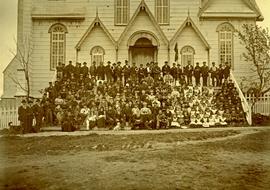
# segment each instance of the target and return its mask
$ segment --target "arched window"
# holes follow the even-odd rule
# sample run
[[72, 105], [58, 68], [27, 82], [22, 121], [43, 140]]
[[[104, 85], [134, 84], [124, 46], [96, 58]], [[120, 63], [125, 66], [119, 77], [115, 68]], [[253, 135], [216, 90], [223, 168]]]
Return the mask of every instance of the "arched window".
[[224, 64], [226, 62], [230, 63], [228, 64], [232, 66], [233, 66], [233, 39], [234, 27], [229, 23], [221, 23], [217, 28], [217, 32], [220, 34], [218, 35], [219, 41], [219, 62], [220, 64]]
[[189, 64], [187, 63], [190, 61], [193, 66], [194, 64], [194, 57], [195, 51], [193, 47], [189, 46], [184, 46], [181, 50], [182, 68], [183, 67], [184, 67]]
[[49, 29], [49, 33], [51, 33], [50, 38], [51, 38], [50, 45], [50, 69], [53, 70], [56, 68], [59, 63], [65, 63], [66, 42], [66, 36], [67, 30], [65, 26], [61, 24], [55, 24]]
[[92, 61], [93, 63], [95, 60], [97, 67], [101, 62], [105, 62], [104, 61], [105, 50], [100, 46], [96, 46], [92, 48], [90, 53]]

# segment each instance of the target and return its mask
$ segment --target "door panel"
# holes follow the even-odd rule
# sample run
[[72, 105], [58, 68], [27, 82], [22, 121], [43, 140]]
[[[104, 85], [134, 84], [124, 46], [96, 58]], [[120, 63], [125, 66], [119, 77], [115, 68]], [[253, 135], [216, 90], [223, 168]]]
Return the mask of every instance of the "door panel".
[[136, 47], [132, 49], [132, 62], [137, 64], [135, 65], [139, 66], [141, 64], [146, 65], [146, 63], [151, 63], [149, 62], [154, 61], [154, 55], [155, 49], [153, 48], [137, 47]]

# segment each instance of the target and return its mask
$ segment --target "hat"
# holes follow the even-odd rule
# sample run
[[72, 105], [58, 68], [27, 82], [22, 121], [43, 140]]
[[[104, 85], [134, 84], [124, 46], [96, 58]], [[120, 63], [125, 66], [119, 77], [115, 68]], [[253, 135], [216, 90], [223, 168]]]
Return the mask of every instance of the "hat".
[[83, 61], [83, 65], [86, 65], [88, 63], [84, 62]]
[[25, 99], [24, 101], [23, 99], [21, 103], [26, 103]]

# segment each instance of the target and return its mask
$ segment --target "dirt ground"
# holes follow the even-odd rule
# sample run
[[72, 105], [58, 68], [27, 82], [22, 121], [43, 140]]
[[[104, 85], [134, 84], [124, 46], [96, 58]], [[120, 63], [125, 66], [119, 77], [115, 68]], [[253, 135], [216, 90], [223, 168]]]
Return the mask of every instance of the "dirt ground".
[[270, 189], [270, 128], [253, 128], [204, 130], [167, 131], [151, 133], [143, 133], [131, 134], [133, 132], [113, 134], [92, 133], [80, 136], [76, 135], [54, 136], [47, 135], [43, 136], [38, 135], [26, 136], [8, 136], [0, 137], [0, 189], [23, 189], [27, 190], [36, 189], [52, 190], [57, 189], [69, 190], [86, 189], [116, 190], [177, 189], [249, 189], [253, 190], [260, 189]]

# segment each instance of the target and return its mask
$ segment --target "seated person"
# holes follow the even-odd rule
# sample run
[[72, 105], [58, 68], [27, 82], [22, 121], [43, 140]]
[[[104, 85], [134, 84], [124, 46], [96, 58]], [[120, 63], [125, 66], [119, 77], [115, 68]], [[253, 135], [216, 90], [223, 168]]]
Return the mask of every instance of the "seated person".
[[169, 121], [166, 116], [166, 110], [159, 110], [159, 112], [157, 116], [157, 129], [164, 129], [169, 128], [170, 124]]
[[140, 116], [140, 112], [141, 114], [139, 107], [138, 108], [138, 103], [136, 103], [132, 109], [132, 125], [133, 123], [132, 129], [136, 129], [140, 128], [140, 127], [142, 123]]
[[97, 127], [100, 128], [105, 128], [105, 111], [103, 107], [102, 107], [98, 110], [97, 121]]
[[140, 117], [142, 122], [141, 127], [142, 128], [151, 129], [152, 118], [151, 115], [152, 114], [151, 109], [147, 107], [147, 103], [145, 102], [143, 102], [143, 106], [140, 111]]

